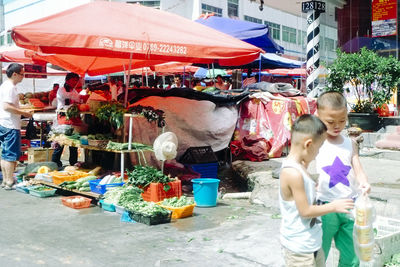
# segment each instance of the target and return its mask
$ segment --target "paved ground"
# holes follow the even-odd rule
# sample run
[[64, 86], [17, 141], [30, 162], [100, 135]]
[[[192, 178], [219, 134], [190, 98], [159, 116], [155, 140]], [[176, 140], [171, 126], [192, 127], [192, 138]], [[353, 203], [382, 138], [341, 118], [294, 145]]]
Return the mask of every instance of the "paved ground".
[[252, 205], [246, 200], [221, 200], [216, 208], [195, 208], [194, 217], [173, 221], [172, 223], [154, 226], [148, 226], [138, 223], [122, 223], [118, 214], [106, 212], [96, 206], [83, 210], [76, 210], [63, 206], [59, 196], [42, 199], [14, 191], [0, 190], [0, 241], [0, 266], [167, 266], [282, 266], [278, 236], [280, 220], [272, 219], [268, 210], [260, 206]]

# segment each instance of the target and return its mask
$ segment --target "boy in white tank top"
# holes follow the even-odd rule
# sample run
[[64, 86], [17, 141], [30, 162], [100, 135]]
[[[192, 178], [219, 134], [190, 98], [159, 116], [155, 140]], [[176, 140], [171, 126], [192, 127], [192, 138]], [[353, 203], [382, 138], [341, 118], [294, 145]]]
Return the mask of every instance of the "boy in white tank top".
[[353, 208], [354, 204], [352, 199], [342, 199], [333, 201], [325, 205], [316, 205], [316, 182], [311, 178], [307, 172], [308, 165], [316, 156], [326, 137], [327, 128], [321, 120], [312, 115], [303, 115], [296, 120], [292, 127], [291, 146], [289, 154], [282, 164], [280, 176], [280, 180], [279, 201], [282, 218], [280, 232], [280, 237], [286, 266], [302, 266], [306, 267], [310, 266], [325, 266], [325, 259], [323, 251], [321, 248], [322, 238], [322, 234], [321, 223], [318, 217], [331, 212], [348, 213], [348, 210]]
[[[355, 199], [360, 189], [369, 193], [370, 187], [367, 181], [367, 177], [361, 165], [358, 155], [358, 149], [356, 144], [348, 137], [342, 136], [341, 133], [345, 127], [347, 120], [347, 105], [346, 100], [343, 95], [337, 92], [325, 92], [317, 99], [317, 109], [318, 117], [323, 121], [327, 128], [327, 139], [321, 147], [319, 153], [316, 158], [316, 166], [319, 177], [319, 183], [317, 191], [317, 198], [320, 203], [330, 203], [336, 199], [350, 198]], [[322, 216], [323, 241], [322, 246], [327, 259], [333, 238], [335, 241], [335, 245], [340, 253], [339, 266], [343, 267], [346, 266], [352, 267], [359, 266], [359, 261], [354, 251], [353, 242], [353, 232], [354, 220], [350, 217], [343, 214], [333, 213]]]

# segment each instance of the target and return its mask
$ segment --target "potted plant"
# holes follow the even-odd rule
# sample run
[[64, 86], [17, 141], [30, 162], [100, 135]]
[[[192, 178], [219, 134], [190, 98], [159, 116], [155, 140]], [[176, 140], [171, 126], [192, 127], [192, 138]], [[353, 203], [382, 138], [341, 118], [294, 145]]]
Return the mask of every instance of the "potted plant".
[[343, 93], [346, 86], [350, 86], [355, 97], [355, 104], [352, 105], [352, 110], [349, 114], [349, 125], [356, 124], [364, 130], [378, 130], [380, 120], [376, 111], [389, 101], [400, 82], [400, 65], [399, 61], [391, 56], [387, 57], [380, 56], [373, 51], [363, 48], [357, 53], [347, 53], [337, 50], [337, 57], [333, 63], [328, 67], [329, 73], [327, 80], [330, 86], [327, 90], [332, 91], [338, 91]]

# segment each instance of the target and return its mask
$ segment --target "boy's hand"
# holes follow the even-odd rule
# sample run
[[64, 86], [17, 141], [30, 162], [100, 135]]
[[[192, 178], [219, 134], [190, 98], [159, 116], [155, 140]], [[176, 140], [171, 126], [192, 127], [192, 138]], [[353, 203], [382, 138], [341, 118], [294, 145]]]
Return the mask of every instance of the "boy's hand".
[[363, 193], [370, 193], [371, 189], [371, 187], [369, 183], [365, 182], [363, 184], [362, 182], [359, 186], [359, 188], [362, 192]]
[[350, 209], [351, 211], [354, 207], [354, 201], [351, 199], [339, 199], [331, 202], [332, 206], [333, 206], [334, 212], [341, 213], [350, 213]]

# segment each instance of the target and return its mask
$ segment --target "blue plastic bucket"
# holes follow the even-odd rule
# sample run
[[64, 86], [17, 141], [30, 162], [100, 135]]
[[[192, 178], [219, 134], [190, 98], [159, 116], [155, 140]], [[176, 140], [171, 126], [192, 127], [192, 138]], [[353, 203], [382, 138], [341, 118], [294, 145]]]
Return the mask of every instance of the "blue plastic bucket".
[[201, 178], [199, 179], [192, 179], [193, 187], [194, 198], [197, 207], [213, 207], [217, 205], [218, 188], [220, 180], [219, 179], [209, 178]]

